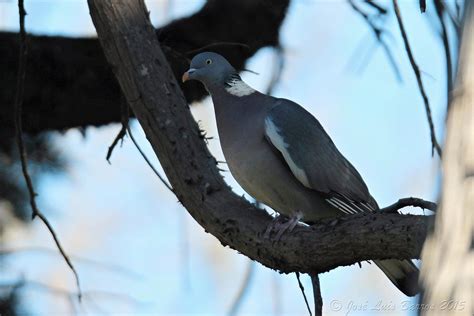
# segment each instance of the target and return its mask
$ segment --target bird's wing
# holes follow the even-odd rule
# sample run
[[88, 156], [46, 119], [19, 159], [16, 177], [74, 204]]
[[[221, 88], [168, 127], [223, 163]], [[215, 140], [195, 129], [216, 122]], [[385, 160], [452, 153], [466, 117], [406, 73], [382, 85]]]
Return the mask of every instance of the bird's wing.
[[330, 204], [345, 213], [351, 214], [361, 212], [366, 212], [378, 209], [376, 202], [371, 196], [366, 185], [358, 172], [345, 158], [336, 147], [317, 119], [302, 107], [291, 101], [284, 99], [275, 99], [275, 103], [269, 110], [265, 118], [265, 137], [282, 155], [286, 163], [296, 178], [306, 187], [322, 193]]

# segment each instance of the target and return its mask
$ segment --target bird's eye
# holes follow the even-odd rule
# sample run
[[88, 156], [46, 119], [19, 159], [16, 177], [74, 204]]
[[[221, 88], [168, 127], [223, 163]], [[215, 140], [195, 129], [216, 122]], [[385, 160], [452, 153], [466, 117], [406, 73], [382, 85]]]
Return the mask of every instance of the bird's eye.
[[207, 59], [206, 61], [206, 65], [207, 63], [208, 65], [212, 63], [212, 60], [211, 59]]

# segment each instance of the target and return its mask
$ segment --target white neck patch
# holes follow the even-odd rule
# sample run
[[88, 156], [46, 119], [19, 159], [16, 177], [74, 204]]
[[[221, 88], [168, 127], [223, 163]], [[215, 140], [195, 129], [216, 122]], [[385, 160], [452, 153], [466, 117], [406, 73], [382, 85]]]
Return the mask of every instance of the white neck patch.
[[235, 96], [240, 97], [246, 96], [251, 94], [255, 92], [257, 90], [255, 90], [249, 86], [239, 78], [233, 78], [233, 79], [227, 82], [228, 87], [225, 88], [227, 92]]

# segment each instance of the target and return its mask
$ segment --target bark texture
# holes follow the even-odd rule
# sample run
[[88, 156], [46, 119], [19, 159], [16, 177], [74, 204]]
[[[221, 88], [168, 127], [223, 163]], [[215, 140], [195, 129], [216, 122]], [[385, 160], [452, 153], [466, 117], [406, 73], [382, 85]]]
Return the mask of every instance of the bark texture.
[[282, 240], [276, 243], [262, 237], [271, 217], [232, 192], [223, 180], [216, 167], [216, 162], [207, 149], [200, 131], [190, 112], [185, 98], [154, 33], [143, 0], [88, 0], [92, 18], [107, 59], [113, 69], [124, 94], [144, 130], [168, 177], [178, 198], [197, 222], [208, 232], [215, 236], [223, 245], [227, 245], [268, 267], [285, 272], [317, 273], [327, 271], [338, 266], [348, 265], [363, 260], [393, 258], [418, 258], [427, 232], [429, 217], [392, 214], [363, 214], [319, 223], [311, 227], [297, 227], [293, 233], [284, 235]]
[[[30, 35], [29, 40], [29, 53], [28, 57], [24, 99], [24, 131], [34, 133], [47, 130], [62, 130], [74, 127], [97, 126], [114, 122], [120, 122], [120, 105], [121, 91], [104, 56], [98, 40], [94, 38], [73, 38], [41, 36]], [[208, 0], [202, 9], [192, 16], [177, 20], [155, 31], [156, 36], [159, 40], [175, 75], [180, 76], [189, 65], [187, 58], [191, 58], [201, 47], [224, 54], [240, 69], [244, 67], [246, 60], [262, 47], [279, 45], [279, 30], [289, 4], [289, 0]], [[17, 33], [0, 32], [0, 123], [0, 131], [3, 137], [14, 130], [13, 117], [13, 102], [18, 62], [18, 37]], [[196, 82], [182, 87], [188, 102], [200, 100], [207, 94], [202, 86]]]
[[424, 304], [433, 309], [424, 309], [422, 313], [428, 315], [449, 315], [453, 314], [474, 315], [474, 309], [474, 136], [474, 24], [472, 11], [473, 7], [472, 3], [466, 5], [466, 10], [471, 10], [466, 15], [460, 54], [457, 83], [452, 96], [452, 101], [448, 114], [446, 142], [443, 160], [444, 177], [440, 209], [436, 215], [435, 229], [426, 242], [423, 252], [422, 280], [425, 288], [424, 299]]

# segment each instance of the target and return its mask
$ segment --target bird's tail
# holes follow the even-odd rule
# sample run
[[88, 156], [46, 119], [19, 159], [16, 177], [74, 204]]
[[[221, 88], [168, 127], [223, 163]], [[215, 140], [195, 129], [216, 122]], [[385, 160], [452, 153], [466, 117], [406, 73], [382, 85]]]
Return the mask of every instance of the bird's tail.
[[419, 293], [418, 279], [419, 275], [419, 270], [411, 260], [406, 260], [389, 259], [385, 260], [374, 260], [374, 263], [382, 270], [395, 286], [407, 296], [413, 296]]

